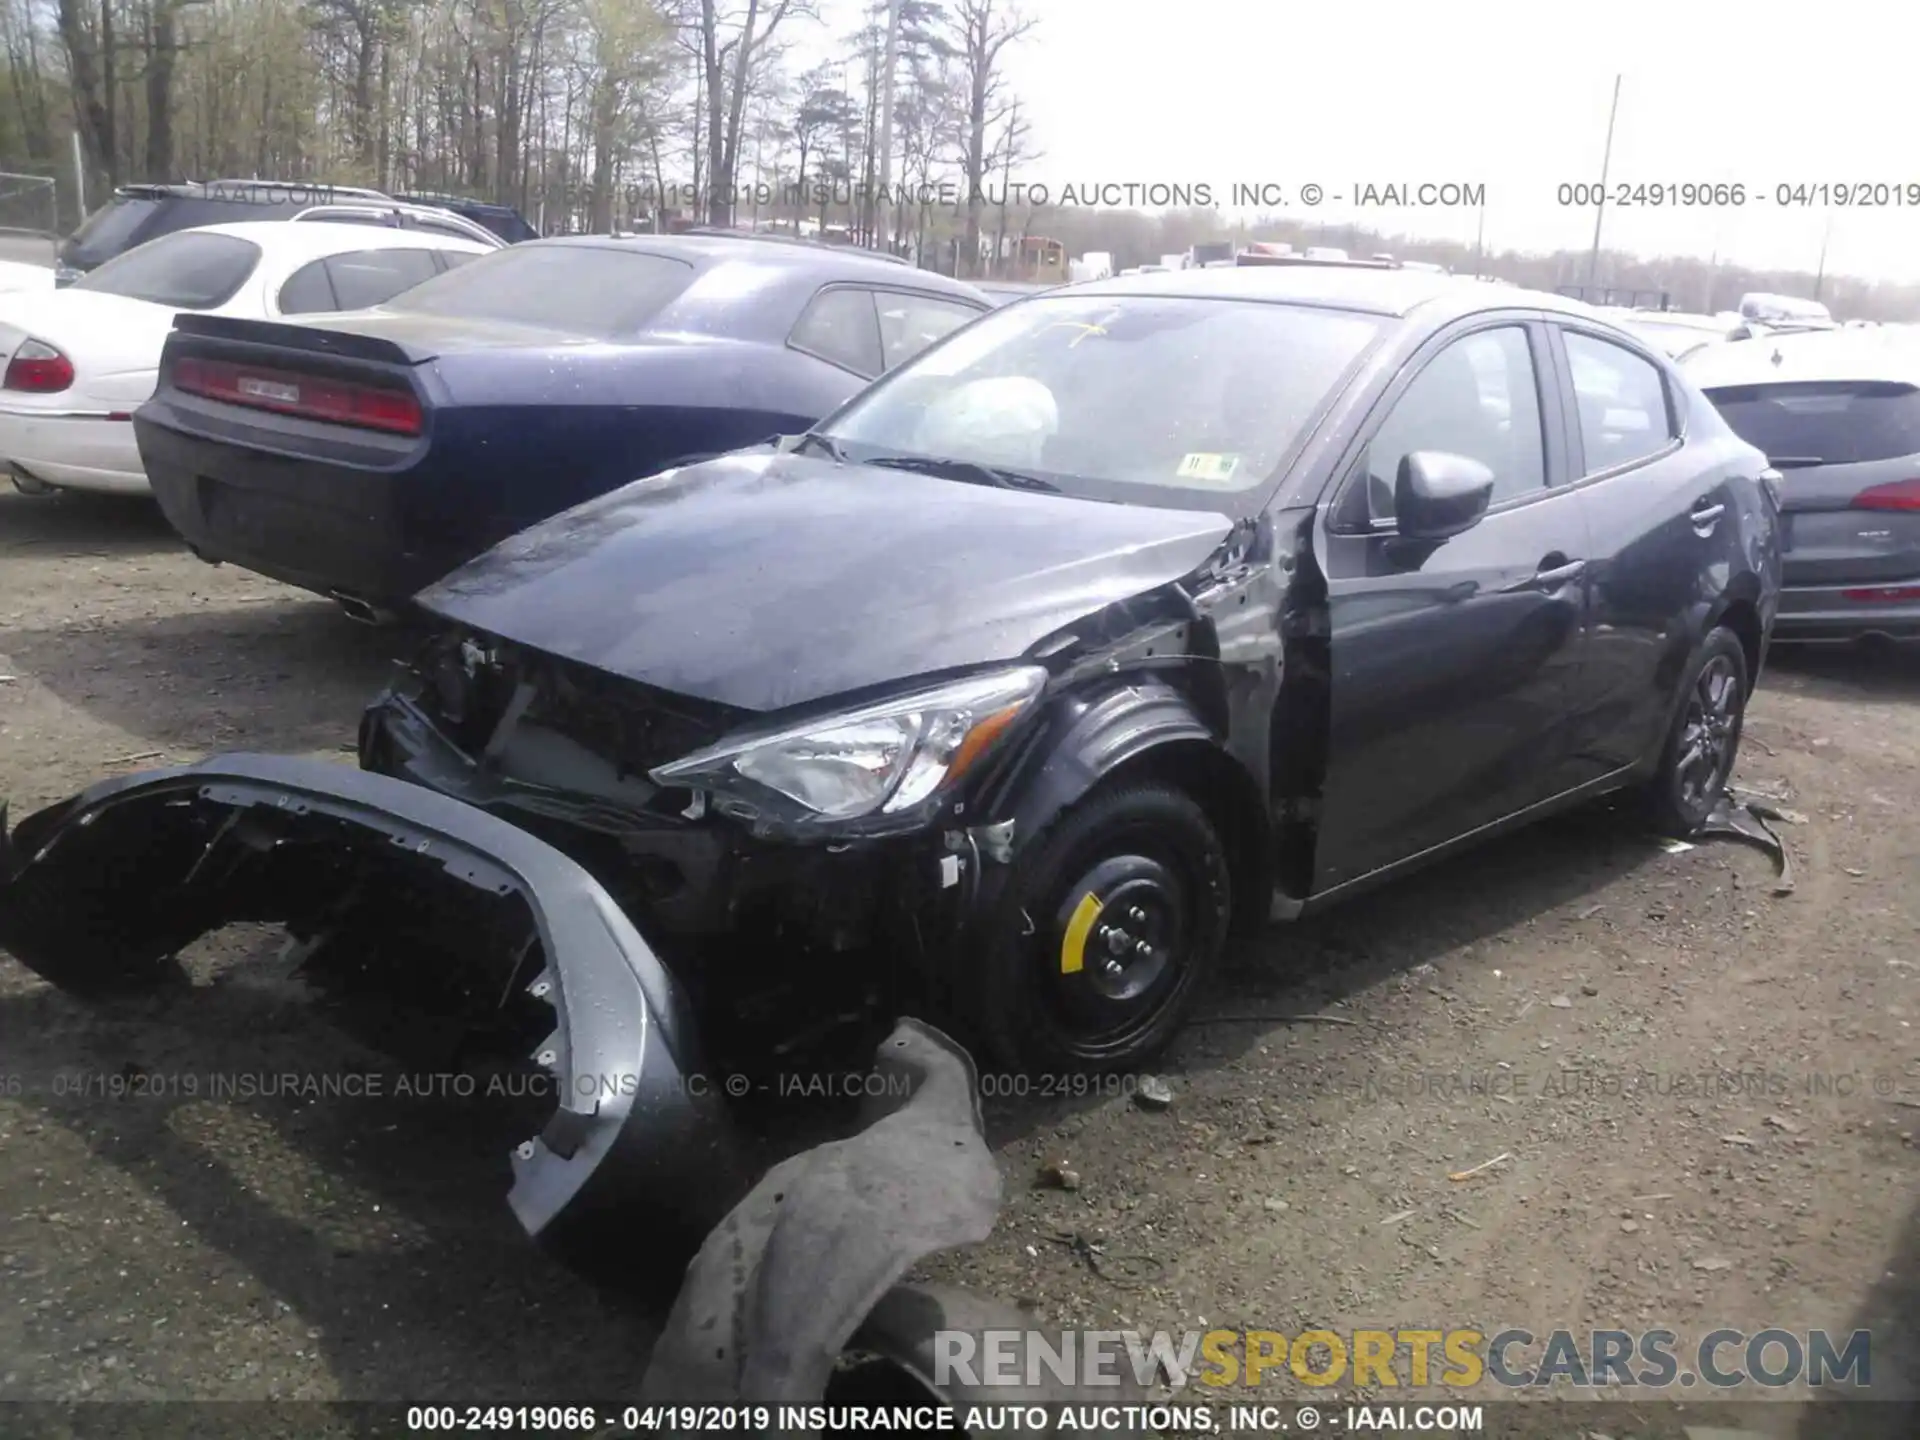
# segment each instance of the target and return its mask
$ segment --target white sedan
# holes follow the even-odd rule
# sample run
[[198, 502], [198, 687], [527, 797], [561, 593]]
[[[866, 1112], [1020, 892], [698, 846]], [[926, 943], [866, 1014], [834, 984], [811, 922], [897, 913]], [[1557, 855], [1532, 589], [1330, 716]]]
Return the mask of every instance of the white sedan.
[[255, 221], [175, 232], [123, 253], [65, 289], [0, 296], [0, 464], [26, 494], [68, 489], [136, 495], [150, 494], [130, 423], [132, 412], [153, 393], [162, 348], [179, 312], [263, 319], [365, 309], [493, 247], [455, 234], [333, 221]]

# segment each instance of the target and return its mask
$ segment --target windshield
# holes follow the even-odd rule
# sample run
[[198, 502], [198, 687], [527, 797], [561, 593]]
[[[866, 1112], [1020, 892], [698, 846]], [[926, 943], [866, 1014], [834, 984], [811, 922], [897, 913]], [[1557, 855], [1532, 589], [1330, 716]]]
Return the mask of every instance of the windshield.
[[901, 454], [1013, 469], [1046, 479], [1063, 491], [1103, 498], [1187, 505], [1253, 490], [1269, 479], [1348, 370], [1382, 328], [1382, 317], [1231, 299], [1079, 296], [1041, 296], [991, 313], [937, 345], [863, 394], [822, 429], [856, 461]]
[[578, 245], [528, 245], [496, 251], [425, 282], [389, 302], [389, 308], [431, 315], [530, 326], [594, 338], [632, 335], [684, 290], [696, 272], [684, 261], [636, 250]]
[[121, 254], [75, 282], [71, 289], [116, 295], [184, 310], [211, 310], [230, 300], [252, 273], [261, 255], [259, 246], [230, 235], [187, 231], [169, 235]]

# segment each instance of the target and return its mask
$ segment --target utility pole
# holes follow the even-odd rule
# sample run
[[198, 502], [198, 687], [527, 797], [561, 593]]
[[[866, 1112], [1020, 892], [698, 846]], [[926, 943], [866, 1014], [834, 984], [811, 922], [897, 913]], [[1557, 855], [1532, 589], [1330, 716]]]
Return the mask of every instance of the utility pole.
[[1829, 244], [1833, 227], [1833, 211], [1829, 209], [1822, 240], [1812, 298], [1815, 302], [1820, 299]]
[[1475, 277], [1485, 276], [1484, 255], [1485, 257], [1484, 245], [1486, 210], [1484, 189], [1479, 209], [1475, 248]]
[[1593, 286], [1596, 278], [1611, 156], [1622, 76], [1616, 74], [1604, 149], [1594, 233], [1588, 271], [1588, 285]]
[[878, 144], [880, 150], [878, 172], [880, 249], [892, 253], [892, 209], [890, 190], [894, 104], [902, 0], [888, 0], [888, 18], [883, 62], [881, 110]]

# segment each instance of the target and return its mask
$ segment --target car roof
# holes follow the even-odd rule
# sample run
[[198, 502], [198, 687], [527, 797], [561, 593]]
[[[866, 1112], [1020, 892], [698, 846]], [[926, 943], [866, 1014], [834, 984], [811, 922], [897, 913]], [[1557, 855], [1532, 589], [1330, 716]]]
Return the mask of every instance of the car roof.
[[1236, 266], [1232, 269], [1201, 269], [1118, 277], [1075, 284], [1072, 295], [1135, 295], [1207, 298], [1240, 298], [1353, 310], [1401, 318], [1431, 302], [1452, 300], [1461, 308], [1538, 308], [1586, 318], [1605, 319], [1594, 307], [1560, 296], [1458, 276], [1430, 272], [1380, 268], [1370, 265], [1305, 264]]
[[389, 248], [449, 248], [476, 253], [491, 253], [490, 247], [464, 237], [412, 228], [347, 222], [266, 220], [221, 223], [170, 233], [175, 234], [211, 233], [247, 240], [280, 255], [308, 254], [318, 256], [349, 250]]
[[952, 293], [974, 299], [982, 298], [980, 290], [962, 281], [857, 249], [826, 244], [801, 244], [785, 238], [744, 235], [698, 235], [644, 234], [615, 236], [601, 235], [560, 236], [525, 242], [515, 249], [533, 249], [556, 246], [611, 249], [654, 254], [682, 260], [704, 269], [720, 263], [738, 262], [766, 268], [829, 277], [856, 278], [883, 286], [892, 285]]
[[1799, 383], [1882, 381], [1920, 385], [1920, 335], [1889, 328], [1874, 330], [1834, 330], [1768, 334], [1715, 347], [1690, 361], [1687, 373], [1702, 388]]

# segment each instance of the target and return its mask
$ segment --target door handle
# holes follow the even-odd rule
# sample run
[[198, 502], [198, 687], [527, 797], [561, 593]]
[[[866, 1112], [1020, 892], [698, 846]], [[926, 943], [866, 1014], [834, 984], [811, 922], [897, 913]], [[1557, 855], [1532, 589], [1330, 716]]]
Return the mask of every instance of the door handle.
[[1564, 556], [1557, 553], [1545, 557], [1536, 573], [1527, 579], [1503, 587], [1502, 593], [1521, 593], [1529, 591], [1551, 593], [1580, 578], [1588, 567], [1586, 561], [1567, 561]]
[[1703, 529], [1713, 526], [1724, 512], [1726, 507], [1721, 503], [1699, 503], [1689, 514], [1694, 527]]

